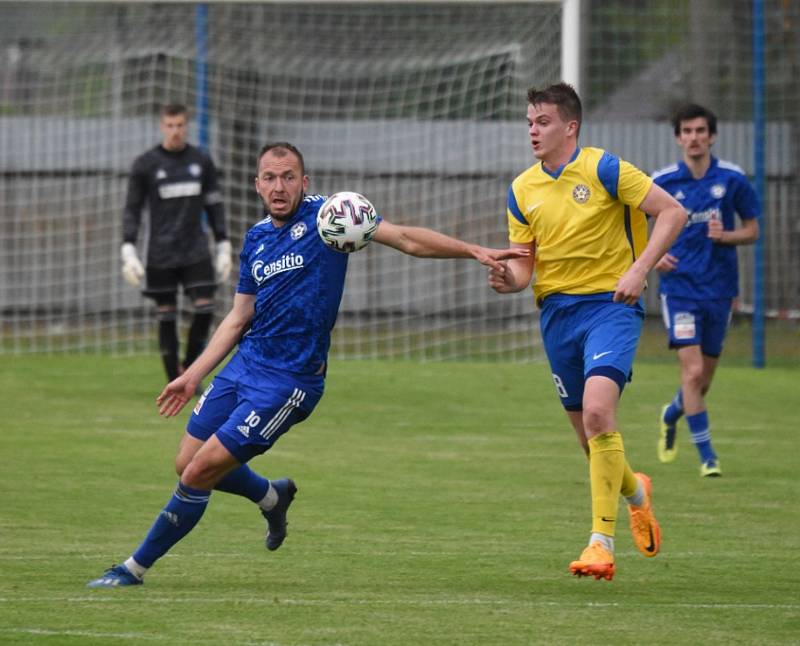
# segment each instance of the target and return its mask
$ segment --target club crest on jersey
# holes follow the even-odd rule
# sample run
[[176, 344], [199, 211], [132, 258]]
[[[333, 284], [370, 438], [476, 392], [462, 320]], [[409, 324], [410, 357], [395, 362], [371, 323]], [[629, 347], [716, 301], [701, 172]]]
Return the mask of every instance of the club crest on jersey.
[[726, 190], [725, 186], [721, 184], [715, 184], [710, 189], [710, 193], [715, 199], [719, 199], [725, 196]]
[[163, 169], [159, 169], [156, 173], [155, 177], [157, 181], [158, 180], [162, 180], [167, 178], [167, 174], [165, 170]]
[[191, 175], [197, 177], [201, 175], [202, 170], [200, 165], [196, 163], [193, 163], [188, 166], [188, 170]]
[[572, 196], [575, 201], [580, 204], [584, 204], [588, 201], [591, 194], [589, 187], [583, 184], [579, 184], [574, 187], [572, 192]]
[[290, 233], [292, 239], [297, 240], [304, 236], [307, 230], [307, 225], [303, 222], [298, 222], [291, 228]]

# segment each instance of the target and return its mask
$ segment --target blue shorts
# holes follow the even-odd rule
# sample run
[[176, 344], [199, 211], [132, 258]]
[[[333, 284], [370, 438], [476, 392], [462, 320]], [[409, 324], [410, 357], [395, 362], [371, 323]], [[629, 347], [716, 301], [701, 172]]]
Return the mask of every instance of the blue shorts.
[[715, 358], [721, 355], [725, 336], [730, 322], [732, 310], [732, 298], [699, 300], [682, 298], [661, 294], [661, 303], [663, 320], [668, 336], [670, 349], [699, 344], [704, 355]]
[[566, 410], [571, 411], [581, 411], [585, 382], [590, 376], [601, 375], [614, 380], [622, 391], [626, 382], [631, 380], [633, 363], [644, 319], [644, 311], [641, 301], [634, 306], [613, 302], [613, 293], [587, 295], [556, 294], [546, 297], [542, 303], [540, 324], [544, 347], [550, 364], [557, 391]]
[[187, 433], [196, 438], [205, 441], [212, 435], [216, 435], [225, 448], [240, 462], [244, 463], [271, 448], [278, 438], [295, 425], [308, 417], [322, 397], [325, 382], [321, 376], [303, 376], [276, 371], [248, 370], [240, 355], [236, 354], [210, 384], [197, 402], [187, 425]]

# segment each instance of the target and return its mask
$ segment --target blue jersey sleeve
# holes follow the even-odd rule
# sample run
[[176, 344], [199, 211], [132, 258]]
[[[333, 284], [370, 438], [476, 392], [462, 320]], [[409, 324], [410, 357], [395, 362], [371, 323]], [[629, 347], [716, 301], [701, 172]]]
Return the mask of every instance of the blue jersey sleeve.
[[741, 177], [740, 181], [737, 182], [737, 186], [734, 198], [734, 204], [736, 211], [740, 218], [745, 219], [750, 219], [759, 217], [761, 210], [757, 194], [750, 183], [745, 177]]
[[519, 207], [517, 201], [513, 188], [513, 184], [510, 185], [508, 190], [507, 205], [508, 212], [521, 224], [527, 226], [528, 224]]
[[250, 270], [250, 264], [249, 259], [252, 245], [250, 233], [245, 238], [242, 250], [240, 254], [240, 259], [239, 280], [237, 288], [237, 293], [250, 294], [255, 294], [258, 286]]
[[598, 178], [611, 197], [616, 200], [618, 197], [618, 188], [620, 169], [619, 158], [605, 151], [602, 156], [598, 164], [597, 171]]

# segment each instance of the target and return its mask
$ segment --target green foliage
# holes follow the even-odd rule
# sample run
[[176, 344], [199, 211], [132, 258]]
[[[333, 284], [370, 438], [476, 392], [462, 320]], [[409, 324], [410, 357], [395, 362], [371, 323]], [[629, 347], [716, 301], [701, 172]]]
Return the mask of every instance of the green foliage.
[[168, 421], [157, 416], [153, 400], [162, 383], [158, 357], [5, 357], [0, 375], [4, 414], [0, 438], [0, 643], [85, 645], [123, 643], [260, 645], [557, 644], [787, 644], [800, 635], [800, 608], [792, 560], [799, 547], [795, 404], [799, 369], [722, 366], [712, 391], [710, 414], [725, 476], [703, 481], [684, 425], [678, 459], [673, 465], [659, 465], [655, 453], [657, 412], [676, 387], [674, 366], [640, 362], [622, 401], [620, 420], [631, 465], [654, 476], [655, 507], [665, 532], [662, 555], [646, 560], [635, 551], [623, 516], [617, 539], [618, 574], [612, 582], [572, 579], [566, 566], [583, 548], [589, 526], [588, 473], [555, 395], [546, 365], [337, 362], [330, 367], [328, 392], [314, 415], [283, 438], [272, 452], [253, 461], [253, 468], [269, 476], [292, 475], [299, 485], [286, 544], [275, 554], [263, 549], [263, 520], [248, 501], [217, 492], [198, 528], [151, 570], [143, 587], [114, 590], [87, 590], [84, 583], [131, 553], [170, 494], [175, 478], [171, 463], [187, 414]]

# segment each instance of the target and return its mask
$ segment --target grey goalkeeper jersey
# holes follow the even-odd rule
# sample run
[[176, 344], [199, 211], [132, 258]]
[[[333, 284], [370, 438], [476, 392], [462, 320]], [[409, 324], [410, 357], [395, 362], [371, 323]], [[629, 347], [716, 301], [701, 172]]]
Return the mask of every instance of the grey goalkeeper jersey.
[[194, 146], [188, 145], [180, 151], [168, 151], [159, 144], [138, 157], [134, 162], [130, 175], [123, 219], [123, 241], [136, 244], [144, 207], [149, 211], [149, 231], [146, 259], [148, 267], [169, 268], [190, 265], [210, 258], [208, 237], [204, 229], [202, 214], [205, 210], [216, 241], [227, 239], [225, 215], [215, 166], [209, 155]]

